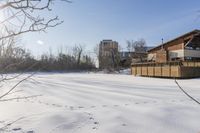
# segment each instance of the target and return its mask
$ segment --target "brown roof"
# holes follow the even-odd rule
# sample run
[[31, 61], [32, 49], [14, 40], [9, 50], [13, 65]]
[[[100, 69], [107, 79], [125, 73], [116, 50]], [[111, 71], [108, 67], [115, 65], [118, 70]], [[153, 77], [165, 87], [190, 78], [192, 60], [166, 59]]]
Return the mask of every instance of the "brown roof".
[[153, 50], [162, 46], [164, 46], [170, 43], [171, 42], [175, 41], [175, 40], [189, 36], [193, 34], [200, 34], [200, 30], [195, 29], [195, 30], [192, 31], [180, 36], [176, 38], [166, 42], [155, 47], [147, 51], [149, 52]]

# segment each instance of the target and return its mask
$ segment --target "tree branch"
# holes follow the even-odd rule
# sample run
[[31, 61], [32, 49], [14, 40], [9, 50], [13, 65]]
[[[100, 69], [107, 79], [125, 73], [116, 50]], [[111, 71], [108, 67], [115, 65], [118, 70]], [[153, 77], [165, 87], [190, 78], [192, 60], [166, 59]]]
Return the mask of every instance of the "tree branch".
[[[0, 26], [2, 26], [2, 35], [0, 35], [0, 40], [1, 40], [12, 37], [12, 36], [16, 36], [30, 32], [44, 32], [49, 28], [55, 27], [63, 23], [64, 22], [59, 20], [58, 16], [54, 17], [51, 17], [47, 19], [47, 15], [42, 17], [42, 12], [43, 14], [46, 10], [48, 12], [52, 11], [51, 5], [55, 2], [66, 2], [71, 3], [71, 1], [67, 0], [19, 0], [6, 0], [6, 2], [0, 2], [3, 4], [0, 6], [0, 10], [5, 10], [9, 13], [8, 14], [6, 19], [0, 22]], [[16, 28], [10, 28], [14, 26]]]

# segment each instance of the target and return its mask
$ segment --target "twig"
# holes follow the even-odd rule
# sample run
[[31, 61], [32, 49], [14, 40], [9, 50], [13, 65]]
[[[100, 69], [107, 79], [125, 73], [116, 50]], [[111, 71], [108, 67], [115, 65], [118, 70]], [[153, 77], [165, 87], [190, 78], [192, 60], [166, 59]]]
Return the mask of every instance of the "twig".
[[4, 126], [0, 128], [0, 131], [4, 131], [6, 127], [7, 128], [9, 126], [10, 126], [18, 121], [22, 119], [24, 119], [24, 117], [21, 117], [16, 120], [12, 122], [7, 124]]
[[0, 100], [0, 102], [9, 101], [14, 100], [18, 99], [16, 100], [23, 99], [27, 99], [41, 96], [43, 95], [34, 95], [30, 96], [18, 97], [8, 99], [4, 99]]
[[32, 73], [32, 74], [23, 79], [17, 83], [9, 90], [7, 92], [0, 96], [0, 100], [1, 99], [7, 95], [12, 91], [20, 84], [24, 81], [33, 76], [35, 73]]
[[[42, 15], [36, 15], [32, 12], [52, 11], [51, 6], [52, 4], [53, 6], [53, 2], [64, 2], [71, 3], [71, 1], [67, 0], [48, 0], [44, 1], [40, 0], [6, 0], [3, 4], [3, 1], [0, 6], [0, 10], [6, 10], [9, 12], [8, 17], [4, 20], [0, 22], [0, 26], [1, 24], [2, 26], [1, 30], [5, 32], [0, 36], [0, 40], [9, 38], [15, 36], [30, 32], [45, 32], [47, 28], [55, 27], [63, 23], [63, 21], [60, 21], [58, 17], [57, 16], [52, 18], [46, 17], [47, 16], [42, 17]], [[19, 28], [15, 28], [15, 30], [11, 30], [10, 28], [10, 24], [13, 25], [14, 25]], [[17, 25], [15, 24], [17, 19], [18, 22]]]
[[14, 94], [18, 92], [22, 92], [24, 90], [18, 90], [14, 91], [8, 94], [9, 95]]
[[176, 80], [175, 78], [175, 82], [181, 91], [187, 96], [195, 102], [200, 105], [200, 102], [187, 93], [179, 84]]

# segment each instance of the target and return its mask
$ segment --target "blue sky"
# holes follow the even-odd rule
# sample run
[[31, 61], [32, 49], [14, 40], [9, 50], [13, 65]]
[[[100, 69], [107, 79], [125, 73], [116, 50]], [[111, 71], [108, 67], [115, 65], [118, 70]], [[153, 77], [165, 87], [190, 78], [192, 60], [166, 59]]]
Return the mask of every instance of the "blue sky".
[[198, 15], [200, 15], [200, 0], [72, 0], [72, 3], [64, 3], [56, 4], [51, 8], [55, 9], [49, 14], [54, 15], [59, 15], [60, 19], [64, 20], [65, 22], [57, 27], [56, 28], [47, 30], [47, 33], [30, 33], [23, 36], [23, 43], [26, 47], [32, 51], [34, 55], [38, 55], [44, 52], [46, 53], [49, 52], [49, 48], [51, 48], [53, 52], [57, 52], [62, 46], [65, 50], [66, 47], [70, 48], [75, 44], [80, 44], [85, 45], [86, 49], [92, 51], [95, 45], [99, 43], [103, 39], [112, 39], [118, 41], [122, 48], [126, 49], [126, 40], [136, 40], [142, 38], [146, 40], [148, 46], [155, 46], [161, 43], [161, 40], [163, 37], [165, 42], [176, 37], [186, 32], [196, 29], [200, 29], [200, 16], [198, 19]]

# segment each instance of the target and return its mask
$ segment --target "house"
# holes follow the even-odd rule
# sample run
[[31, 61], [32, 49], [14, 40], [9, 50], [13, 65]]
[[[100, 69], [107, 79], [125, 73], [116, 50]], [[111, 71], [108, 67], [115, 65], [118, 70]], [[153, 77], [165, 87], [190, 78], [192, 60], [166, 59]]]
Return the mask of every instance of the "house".
[[112, 68], [116, 67], [117, 58], [118, 54], [118, 42], [111, 40], [102, 40], [99, 45], [99, 68], [102, 69]]
[[194, 30], [190, 32], [176, 38], [160, 45], [156, 47], [149, 50], [148, 53], [148, 61], [151, 62], [161, 62], [176, 61], [180, 60], [181, 61], [188, 61], [186, 60], [195, 61], [200, 61], [200, 30]]
[[132, 75], [136, 75], [152, 77], [157, 77], [178, 78], [187, 78], [200, 77], [200, 30], [194, 30], [190, 32], [180, 36], [174, 39], [164, 43], [156, 47], [149, 50], [148, 52], [147, 61], [142, 63], [133, 63], [131, 67], [131, 69]]

